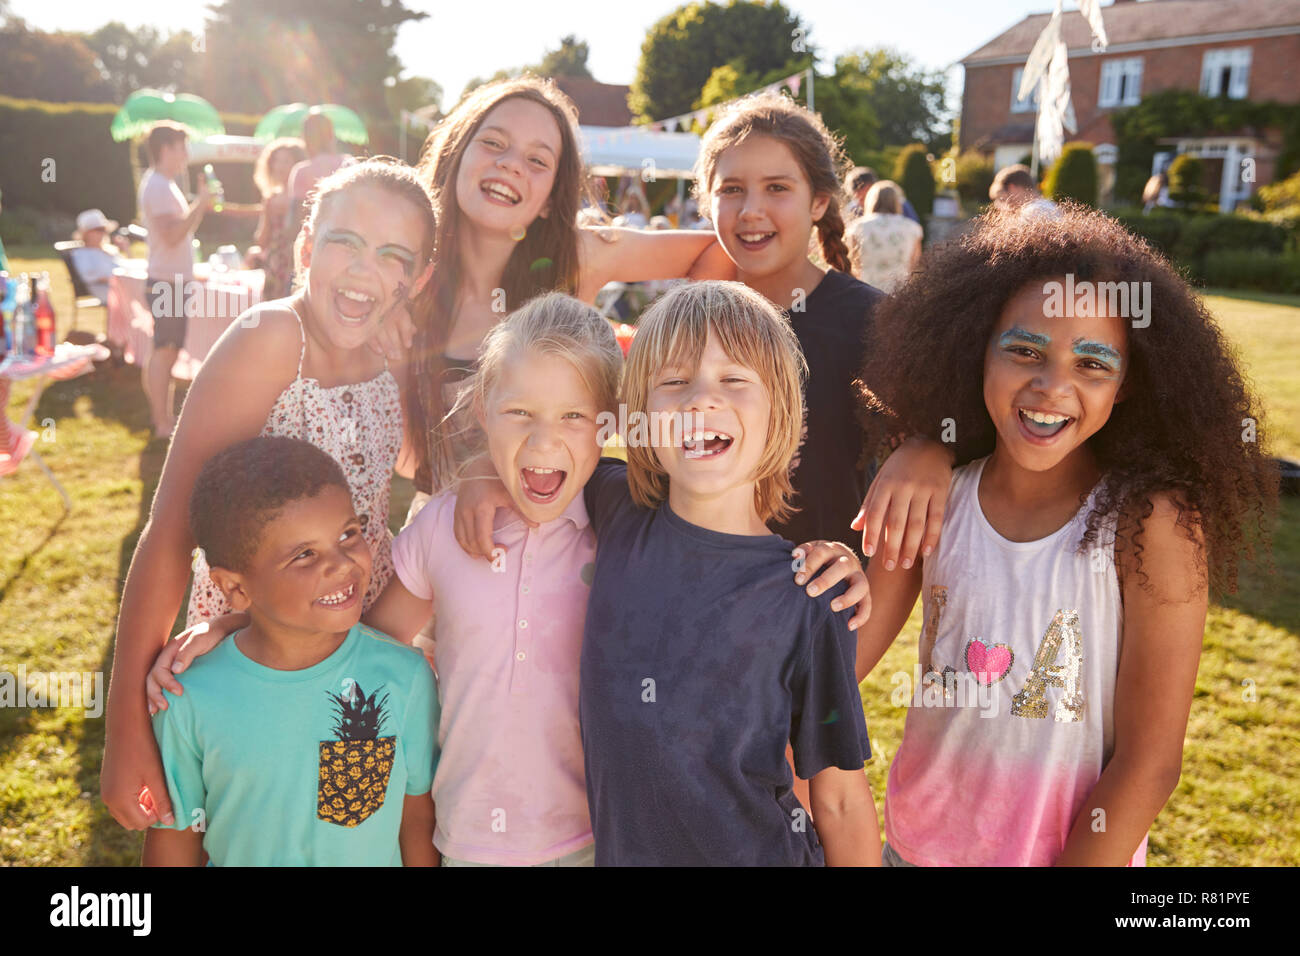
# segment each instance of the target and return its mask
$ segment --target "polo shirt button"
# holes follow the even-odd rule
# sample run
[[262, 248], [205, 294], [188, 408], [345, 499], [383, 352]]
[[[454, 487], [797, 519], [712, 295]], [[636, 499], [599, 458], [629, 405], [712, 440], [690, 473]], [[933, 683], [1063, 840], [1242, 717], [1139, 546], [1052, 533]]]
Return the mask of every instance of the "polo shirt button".
[[533, 555], [531, 554], [526, 554], [525, 556], [525, 560], [529, 562], [533, 561]]
[[528, 627], [528, 623], [526, 619], [521, 619], [518, 625], [520, 629], [525, 629]]
[[530, 590], [528, 585], [523, 585], [522, 588], [522, 592], [526, 594]]
[[517, 660], [522, 661], [526, 660], [526, 655], [524, 651], [519, 651], [516, 655]]

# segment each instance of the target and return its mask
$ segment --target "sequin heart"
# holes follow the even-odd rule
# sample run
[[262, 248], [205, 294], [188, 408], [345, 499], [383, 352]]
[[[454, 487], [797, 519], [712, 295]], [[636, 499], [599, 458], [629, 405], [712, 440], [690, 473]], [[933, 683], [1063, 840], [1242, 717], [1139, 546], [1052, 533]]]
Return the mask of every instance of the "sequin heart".
[[965, 657], [967, 669], [986, 685], [990, 685], [1004, 678], [1009, 671], [1014, 659], [1014, 654], [1008, 645], [999, 643], [991, 646], [985, 645], [981, 639], [971, 639], [966, 648]]

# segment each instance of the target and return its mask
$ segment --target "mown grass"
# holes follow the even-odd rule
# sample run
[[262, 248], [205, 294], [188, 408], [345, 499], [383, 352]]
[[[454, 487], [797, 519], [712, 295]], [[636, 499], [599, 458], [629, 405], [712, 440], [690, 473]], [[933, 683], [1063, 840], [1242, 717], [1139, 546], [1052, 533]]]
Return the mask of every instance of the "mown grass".
[[[42, 474], [29, 464], [0, 483], [0, 670], [108, 672], [120, 589], [162, 465], [161, 446], [148, 444], [148, 416], [136, 369], [104, 366], [91, 376], [50, 387], [37, 406], [35, 421], [52, 423], [37, 448], [74, 498], [74, 510], [64, 518], [61, 502]], [[1249, 568], [1238, 595], [1212, 608], [1185, 747], [1182, 781], [1152, 828], [1149, 861], [1153, 865], [1294, 865], [1300, 862], [1300, 703], [1295, 665], [1300, 649], [1300, 501], [1286, 500], [1275, 538], [1276, 576]], [[141, 837], [118, 828], [97, 798], [105, 723], [78, 710], [0, 708], [0, 862], [29, 865], [122, 865], [137, 862]], [[1238, 348], [1267, 408], [1266, 430], [1274, 452], [1300, 458], [1300, 297], [1209, 296], [1206, 301]], [[905, 710], [892, 707], [890, 674], [913, 671], [920, 614], [914, 614], [907, 629], [861, 689], [876, 756], [868, 771], [878, 801], [882, 798], [889, 762], [900, 743]], [[55, 305], [61, 316], [69, 315], [70, 292], [59, 260], [14, 260], [13, 269], [46, 269], [55, 277]], [[393, 491], [392, 524], [399, 526], [411, 494], [409, 482], [399, 481]], [[17, 418], [32, 387], [15, 386], [8, 411]], [[103, 329], [103, 312], [84, 316], [82, 326]]]

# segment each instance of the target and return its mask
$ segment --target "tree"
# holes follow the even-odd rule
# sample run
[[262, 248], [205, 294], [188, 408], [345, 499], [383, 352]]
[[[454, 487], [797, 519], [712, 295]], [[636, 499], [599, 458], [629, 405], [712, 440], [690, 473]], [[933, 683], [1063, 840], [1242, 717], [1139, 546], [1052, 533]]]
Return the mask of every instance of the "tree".
[[1065, 144], [1061, 155], [1048, 171], [1043, 181], [1043, 193], [1053, 200], [1072, 200], [1092, 206], [1097, 205], [1098, 183], [1097, 164], [1091, 143], [1072, 142]]
[[540, 63], [521, 67], [499, 69], [486, 79], [477, 76], [468, 81], [461, 93], [461, 99], [477, 88], [488, 83], [529, 74], [544, 77], [574, 76], [589, 79], [594, 79], [586, 65], [589, 52], [588, 44], [571, 34], [562, 38], [558, 49], [545, 51]]
[[629, 106], [635, 116], [645, 122], [689, 112], [699, 100], [718, 63], [732, 66], [738, 74], [750, 74], [762, 77], [796, 63], [789, 72], [805, 67], [815, 53], [800, 18], [780, 3], [767, 4], [737, 0], [724, 6], [711, 2], [692, 2], [662, 17], [647, 33], [629, 96]]
[[350, 106], [371, 119], [389, 119], [385, 81], [401, 74], [401, 66], [392, 49], [402, 23], [424, 19], [427, 14], [411, 10], [400, 0], [220, 0], [212, 6], [203, 41], [201, 93], [221, 109], [259, 114], [276, 105], [296, 101], [312, 103], [335, 102]]
[[142, 88], [153, 88], [176, 93], [195, 82], [196, 39], [188, 30], [165, 35], [152, 27], [130, 28], [119, 22], [114, 21], [85, 36], [86, 43], [97, 57], [99, 66], [113, 89], [115, 101], [122, 102], [133, 92]]
[[587, 66], [589, 48], [587, 42], [578, 40], [575, 35], [569, 34], [561, 39], [561, 44], [558, 49], [546, 51], [541, 61], [534, 70], [539, 76], [550, 77], [567, 76], [594, 79]]
[[113, 100], [113, 88], [100, 74], [95, 55], [80, 35], [69, 33], [48, 33], [28, 29], [22, 20], [8, 19], [0, 31], [0, 90], [7, 96], [59, 102], [109, 102]]
[[834, 75], [849, 97], [860, 97], [869, 103], [877, 121], [878, 145], [899, 145], [920, 142], [931, 152], [943, 152], [951, 143], [951, 125], [946, 123], [945, 95], [946, 85], [943, 73], [927, 71], [899, 52], [885, 48], [847, 53], [836, 58]]
[[903, 190], [907, 198], [921, 217], [928, 217], [932, 210], [935, 191], [935, 180], [928, 161], [926, 147], [919, 143], [914, 143], [905, 148], [898, 157], [893, 174], [895, 180]]
[[386, 98], [389, 110], [395, 116], [404, 111], [413, 112], [431, 106], [441, 113], [443, 89], [436, 81], [426, 77], [413, 76], [402, 79], [396, 79], [387, 85]]

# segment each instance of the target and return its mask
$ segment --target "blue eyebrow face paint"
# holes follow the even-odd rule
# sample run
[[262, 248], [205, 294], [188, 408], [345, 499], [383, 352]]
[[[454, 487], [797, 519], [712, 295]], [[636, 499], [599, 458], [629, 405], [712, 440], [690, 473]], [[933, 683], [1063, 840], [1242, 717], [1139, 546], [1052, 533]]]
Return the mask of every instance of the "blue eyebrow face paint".
[[1098, 342], [1079, 339], [1073, 342], [1073, 352], [1077, 355], [1084, 356], [1095, 359], [1110, 368], [1112, 372], [1118, 374], [1122, 366], [1122, 360], [1119, 352], [1111, 346]]
[[1039, 347], [1044, 347], [1050, 344], [1050, 337], [1042, 334], [1030, 332], [1017, 326], [1001, 334], [998, 340], [999, 346], [1004, 348], [1018, 342], [1024, 342]]

